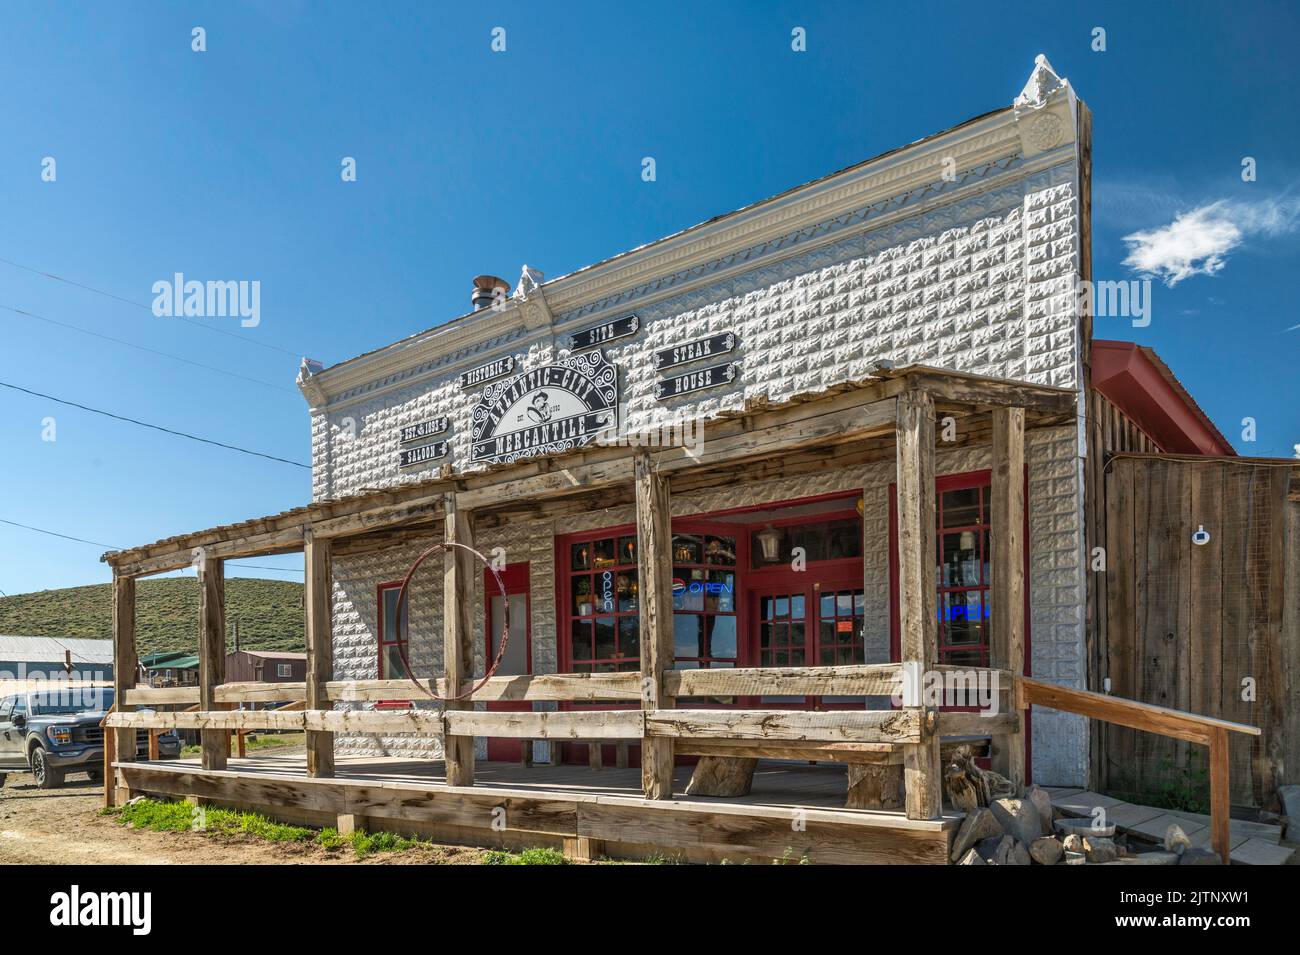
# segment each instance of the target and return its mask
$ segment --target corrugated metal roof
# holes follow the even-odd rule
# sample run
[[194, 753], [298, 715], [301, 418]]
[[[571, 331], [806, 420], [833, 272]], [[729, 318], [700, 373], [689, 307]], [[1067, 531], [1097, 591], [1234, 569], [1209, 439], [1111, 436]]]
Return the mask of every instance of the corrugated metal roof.
[[252, 650], [241, 650], [236, 652], [241, 652], [253, 657], [267, 659], [290, 660], [307, 660], [307, 655], [303, 652], [258, 651]]
[[73, 663], [113, 664], [112, 640], [105, 639], [62, 637], [58, 638], [50, 637], [11, 635], [0, 635], [0, 662], [10, 663], [25, 662], [46, 662], [63, 664], [66, 651], [71, 651]]
[[181, 656], [170, 659], [144, 667], [147, 669], [188, 669], [198, 667], [200, 662], [198, 655], [189, 655], [187, 656]]

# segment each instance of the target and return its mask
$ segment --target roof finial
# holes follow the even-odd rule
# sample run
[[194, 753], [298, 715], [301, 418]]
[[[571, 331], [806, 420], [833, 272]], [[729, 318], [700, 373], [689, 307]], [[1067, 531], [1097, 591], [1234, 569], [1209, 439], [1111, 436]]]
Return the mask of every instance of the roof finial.
[[1035, 109], [1044, 106], [1051, 93], [1067, 85], [1068, 83], [1057, 74], [1044, 54], [1040, 53], [1035, 58], [1034, 68], [1023, 89], [1014, 102], [1014, 107]]

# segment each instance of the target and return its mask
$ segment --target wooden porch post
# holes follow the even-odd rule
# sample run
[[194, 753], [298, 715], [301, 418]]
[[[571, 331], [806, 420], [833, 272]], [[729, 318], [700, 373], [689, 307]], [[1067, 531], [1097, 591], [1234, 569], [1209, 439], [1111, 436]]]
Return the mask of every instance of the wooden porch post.
[[[461, 547], [447, 547], [444, 556], [443, 616], [444, 628], [444, 672], [448, 695], [455, 695], [467, 688], [463, 683], [473, 677], [474, 556]], [[450, 786], [470, 786], [474, 784], [475, 756], [474, 737], [445, 735], [444, 742], [446, 783]], [[444, 494], [445, 518], [445, 538], [447, 542], [473, 546], [471, 513], [458, 508], [455, 493]], [[466, 701], [446, 702], [446, 710], [473, 709], [473, 703]]]
[[[642, 700], [643, 710], [667, 709], [674, 706], [674, 699], [665, 691], [664, 673], [673, 667], [674, 650], [672, 604], [671, 543], [671, 519], [668, 481], [656, 473], [649, 452], [642, 448], [635, 458], [635, 484], [639, 586], [639, 624]], [[646, 799], [671, 799], [674, 755], [672, 739], [644, 737], [642, 741], [642, 774], [643, 793]]]
[[[216, 711], [215, 688], [224, 682], [225, 658], [224, 589], [224, 564], [222, 560], [204, 556], [197, 565], [200, 596], [199, 646], [200, 669], [199, 708], [206, 712]], [[224, 729], [200, 730], [202, 766], [204, 770], [220, 770], [226, 768], [229, 751], [229, 729]]]
[[[902, 662], [917, 664], [922, 678], [935, 665], [937, 654], [937, 617], [934, 448], [935, 411], [931, 395], [910, 389], [898, 396], [896, 432], [898, 550], [901, 651]], [[941, 771], [938, 734], [933, 734], [920, 743], [903, 745], [907, 817], [911, 819], [932, 819], [942, 813]], [[922, 720], [928, 731], [931, 722]]]
[[[1023, 408], [998, 408], [993, 411], [993, 459], [991, 489], [992, 613], [991, 665], [996, 668], [1010, 670], [1014, 678], [1024, 674], [1025, 593], [1024, 564], [1025, 537], [1024, 450], [1025, 412]], [[996, 737], [993, 741], [994, 768], [1008, 778], [1020, 794], [1025, 786], [1025, 743], [1023, 731]], [[1013, 712], [1024, 722], [1019, 697], [1019, 682], [1014, 681], [1008, 698]]]
[[[315, 539], [313, 530], [309, 527], [304, 530], [306, 652], [307, 656], [305, 708], [309, 710], [330, 709], [331, 705], [326, 698], [324, 684], [333, 678], [332, 655], [331, 558], [330, 541]], [[307, 772], [309, 777], [330, 777], [334, 775], [334, 733], [323, 731], [306, 731]]]
[[[135, 687], [138, 661], [135, 639], [135, 614], [136, 582], [134, 577], [120, 576], [115, 571], [113, 579], [114, 705], [117, 712], [125, 712], [132, 708], [125, 703], [125, 692]], [[131, 761], [136, 758], [135, 728], [108, 729], [105, 734], [106, 753], [110, 746], [117, 761]], [[105, 805], [110, 807], [118, 802], [116, 774], [107, 760], [104, 769]], [[123, 789], [121, 802], [130, 796]]]

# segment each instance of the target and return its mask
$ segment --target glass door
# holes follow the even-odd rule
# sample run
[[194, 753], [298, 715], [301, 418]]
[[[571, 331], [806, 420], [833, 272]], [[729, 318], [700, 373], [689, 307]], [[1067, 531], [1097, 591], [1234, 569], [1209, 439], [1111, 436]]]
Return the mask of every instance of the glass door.
[[[484, 571], [484, 591], [487, 603], [485, 617], [485, 668], [492, 664], [505, 636], [505, 650], [495, 676], [517, 676], [531, 673], [530, 619], [529, 606], [529, 563], [509, 564], [501, 573], [500, 585], [490, 569]], [[489, 737], [487, 741], [487, 758], [491, 761], [518, 761], [523, 757], [521, 740]], [[532, 709], [531, 703], [524, 701], [499, 701], [486, 704], [489, 711], [527, 711]]]
[[[762, 667], [800, 667], [810, 665], [810, 613], [813, 607], [810, 581], [806, 586], [796, 587], [788, 585], [753, 591], [751, 617], [755, 631], [758, 665]], [[758, 705], [800, 709], [809, 707], [809, 698], [801, 696], [762, 696]]]

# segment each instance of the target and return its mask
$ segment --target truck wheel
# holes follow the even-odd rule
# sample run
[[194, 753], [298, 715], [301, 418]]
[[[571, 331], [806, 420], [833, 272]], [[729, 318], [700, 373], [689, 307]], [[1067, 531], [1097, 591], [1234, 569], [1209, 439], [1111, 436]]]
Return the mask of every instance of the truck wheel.
[[103, 779], [103, 770], [91, 770], [87, 772], [89, 780], [94, 783], [100, 783]]
[[2, 788], [6, 782], [7, 776], [6, 774], [0, 773], [0, 788]]
[[61, 786], [63, 782], [63, 775], [60, 771], [49, 766], [44, 747], [36, 745], [31, 754], [31, 765], [32, 773], [39, 789], [52, 789]]

